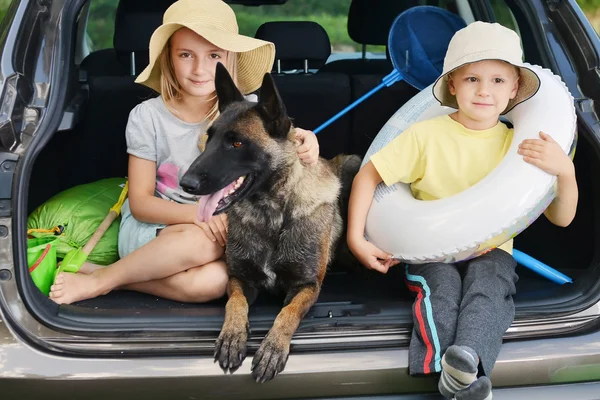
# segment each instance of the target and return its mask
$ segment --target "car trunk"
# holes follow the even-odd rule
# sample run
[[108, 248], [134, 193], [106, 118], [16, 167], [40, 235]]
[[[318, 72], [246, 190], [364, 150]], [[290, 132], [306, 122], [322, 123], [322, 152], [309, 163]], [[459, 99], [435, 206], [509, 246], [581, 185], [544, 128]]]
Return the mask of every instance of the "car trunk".
[[[558, 285], [522, 267], [518, 267], [519, 278], [516, 297], [517, 319], [514, 323], [537, 321], [541, 329], [532, 328], [520, 333], [516, 331], [508, 336], [535, 336], [547, 334], [547, 327], [543, 328], [544, 321], [551, 322], [556, 317], [576, 313], [596, 301], [597, 293], [593, 288], [599, 275], [596, 253], [598, 239], [596, 235], [598, 195], [598, 181], [592, 179], [592, 171], [598, 171], [600, 159], [597, 139], [580, 126], [579, 141], [575, 161], [580, 193], [580, 200], [576, 218], [568, 228], [559, 228], [552, 225], [542, 216], [528, 229], [516, 238], [514, 246], [575, 279], [573, 284]], [[403, 266], [399, 265], [385, 275], [368, 270], [349, 258], [334, 261], [330, 267], [317, 303], [313, 306], [299, 328], [294, 341], [294, 349], [375, 347], [407, 345], [412, 325], [412, 298], [404, 283]], [[112, 338], [151, 338], [178, 337], [182, 340], [193, 337], [205, 343], [204, 350], [209, 353], [223, 321], [225, 299], [203, 304], [184, 304], [136, 292], [119, 291], [71, 305], [56, 306], [28, 283], [27, 302], [43, 315], [43, 319], [59, 331], [105, 337], [109, 331]], [[57, 132], [46, 144], [35, 161], [29, 183], [30, 193], [27, 205], [28, 213], [61, 189], [82, 183], [81, 171], [77, 172], [78, 180], [74, 180], [69, 168], [58, 167], [68, 165], [76, 169], [76, 160], [70, 160], [70, 152], [62, 152], [60, 163], [52, 162], [59, 148], [72, 138], [73, 131]], [[257, 342], [266, 333], [281, 307], [283, 296], [262, 292], [250, 309], [250, 323]], [[80, 147], [77, 157], [96, 158], [94, 147]], [[364, 339], [370, 335], [374, 335], [371, 341]], [[361, 340], [352, 340], [358, 334]]]
[[[214, 341], [220, 330], [224, 313], [225, 299], [204, 304], [183, 304], [139, 293], [119, 291], [71, 305], [58, 306], [39, 292], [28, 277], [24, 255], [17, 250], [24, 249], [26, 216], [54, 194], [79, 184], [126, 174], [126, 158], [124, 130], [129, 110], [150, 95], [133, 83], [133, 77], [115, 78], [90, 78], [63, 103], [51, 105], [49, 112], [67, 109], [74, 118], [57, 132], [39, 130], [23, 157], [15, 177], [15, 210], [13, 243], [20, 294], [29, 312], [46, 327], [35, 332], [40, 340], [52, 341], [55, 349], [68, 341], [73, 344], [65, 350], [89, 354], [153, 354], [157, 352], [174, 353], [186, 350], [189, 343], [197, 352], [212, 354]], [[506, 338], [514, 338], [566, 334], [577, 328], [575, 321], [581, 321], [583, 317], [577, 313], [597, 302], [599, 297], [598, 230], [599, 185], [593, 174], [600, 169], [600, 139], [592, 131], [591, 111], [583, 119], [580, 113], [579, 138], [575, 162], [580, 195], [577, 216], [568, 228], [554, 227], [543, 216], [515, 239], [515, 247], [574, 278], [575, 283], [559, 286], [521, 267], [516, 270], [520, 277], [515, 298], [517, 318]], [[396, 266], [386, 276], [370, 271], [352, 261], [337, 260], [330, 268], [318, 300], [301, 323], [292, 343], [292, 351], [397, 346], [407, 346], [412, 328], [412, 299], [404, 283], [403, 266]], [[249, 346], [255, 348], [272, 323], [282, 304], [283, 296], [262, 293], [250, 309], [251, 336]], [[69, 78], [76, 83], [76, 70], [73, 66]], [[318, 138], [328, 141], [325, 130]], [[136, 343], [136, 347], [126, 347], [124, 343]], [[414, 93], [414, 89], [405, 89], [404, 94]], [[565, 322], [562, 326], [554, 325], [557, 321]], [[348, 148], [342, 145], [340, 152]]]

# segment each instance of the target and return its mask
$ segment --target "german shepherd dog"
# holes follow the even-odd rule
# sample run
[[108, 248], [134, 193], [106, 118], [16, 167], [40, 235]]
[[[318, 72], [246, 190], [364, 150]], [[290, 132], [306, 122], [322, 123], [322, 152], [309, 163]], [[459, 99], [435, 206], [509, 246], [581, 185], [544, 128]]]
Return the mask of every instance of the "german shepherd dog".
[[246, 346], [249, 329], [248, 310], [261, 288], [285, 293], [284, 306], [252, 359], [252, 377], [259, 383], [272, 379], [285, 368], [289, 352], [291, 338], [305, 314], [317, 299], [325, 273], [342, 230], [342, 221], [338, 200], [341, 185], [339, 179], [349, 158], [355, 158], [348, 165], [357, 166], [360, 162], [357, 156], [339, 156], [330, 162], [320, 158], [317, 165], [306, 167], [302, 166], [296, 153], [295, 131], [270, 74], [265, 74], [258, 103], [246, 101], [232, 80], [225, 67], [218, 63], [215, 79], [220, 115], [207, 132], [208, 138], [204, 152], [195, 160], [182, 178], [181, 185], [187, 192], [197, 195], [220, 195], [211, 203], [217, 205], [214, 214], [227, 212], [229, 221], [225, 254], [230, 278], [228, 286], [229, 295], [222, 330], [216, 342], [214, 357], [224, 371], [232, 373], [239, 368], [246, 356]]

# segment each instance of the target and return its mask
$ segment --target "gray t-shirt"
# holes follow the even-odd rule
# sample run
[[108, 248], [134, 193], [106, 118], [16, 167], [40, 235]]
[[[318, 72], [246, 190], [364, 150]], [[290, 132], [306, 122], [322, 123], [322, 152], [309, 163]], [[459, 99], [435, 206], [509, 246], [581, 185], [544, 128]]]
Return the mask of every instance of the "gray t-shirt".
[[[145, 101], [136, 106], [130, 113], [126, 130], [127, 152], [137, 157], [151, 161], [156, 162], [156, 186], [155, 195], [164, 199], [171, 200], [181, 203], [196, 203], [200, 196], [191, 195], [185, 192], [178, 183], [191, 164], [201, 153], [199, 146], [201, 137], [206, 134], [207, 122], [197, 123], [188, 123], [179, 119], [168, 110], [161, 96]], [[258, 101], [256, 94], [250, 94], [244, 99], [254, 102]]]
[[156, 195], [165, 199], [169, 199], [181, 203], [196, 203], [199, 196], [193, 196], [183, 191], [179, 183], [183, 175], [197, 156], [201, 153], [198, 145], [200, 137], [206, 133], [206, 123], [188, 123], [179, 119], [168, 110], [161, 96], [147, 100], [136, 106], [130, 113], [126, 130], [127, 152], [137, 157], [156, 162]]

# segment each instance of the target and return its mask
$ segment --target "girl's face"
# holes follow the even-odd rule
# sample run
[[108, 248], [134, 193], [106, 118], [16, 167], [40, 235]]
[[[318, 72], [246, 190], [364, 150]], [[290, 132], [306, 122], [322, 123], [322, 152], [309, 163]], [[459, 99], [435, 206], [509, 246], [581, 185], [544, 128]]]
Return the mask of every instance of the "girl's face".
[[214, 78], [217, 61], [227, 65], [228, 51], [219, 48], [191, 30], [187, 28], [181, 28], [173, 34], [170, 40], [171, 48], [171, 58], [176, 78], [182, 90], [182, 96], [203, 97], [209, 97], [213, 95], [215, 91]]

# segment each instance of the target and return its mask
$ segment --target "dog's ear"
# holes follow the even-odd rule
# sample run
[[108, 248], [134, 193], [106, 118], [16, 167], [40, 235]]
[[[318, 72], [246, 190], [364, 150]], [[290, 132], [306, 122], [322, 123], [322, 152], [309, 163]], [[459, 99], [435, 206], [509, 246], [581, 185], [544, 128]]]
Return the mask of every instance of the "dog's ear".
[[269, 134], [274, 137], [286, 137], [291, 127], [291, 122], [289, 118], [285, 107], [273, 80], [272, 76], [267, 72], [264, 76], [259, 95], [258, 109], [268, 126], [267, 126]]
[[223, 112], [226, 107], [233, 102], [237, 102], [245, 100], [243, 96], [236, 86], [225, 66], [219, 62], [216, 67], [215, 78], [215, 87], [218, 99], [218, 104], [219, 112]]

